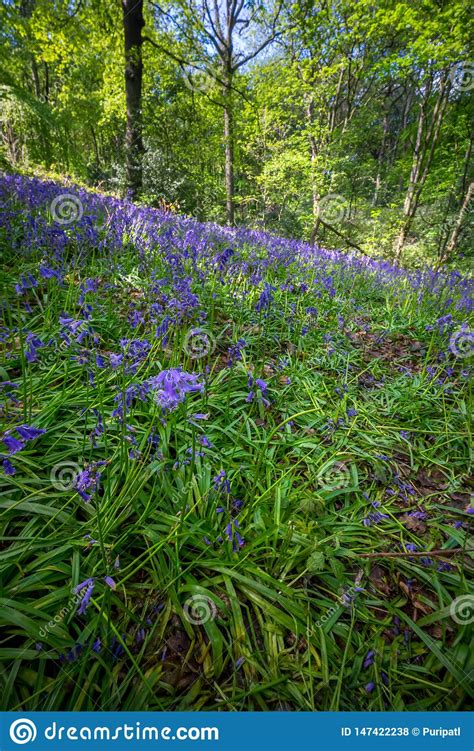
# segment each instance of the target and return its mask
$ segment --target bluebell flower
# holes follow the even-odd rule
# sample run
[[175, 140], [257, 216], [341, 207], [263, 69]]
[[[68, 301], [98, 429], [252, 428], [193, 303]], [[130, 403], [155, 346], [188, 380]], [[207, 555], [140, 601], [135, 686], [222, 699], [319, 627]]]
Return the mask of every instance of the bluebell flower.
[[21, 437], [26, 441], [32, 440], [41, 435], [47, 432], [45, 429], [41, 429], [26, 425], [22, 425], [15, 428]]
[[158, 376], [148, 379], [148, 383], [154, 392], [155, 399], [164, 411], [173, 411], [179, 404], [185, 400], [187, 394], [204, 391], [204, 385], [196, 374], [184, 372], [179, 368], [172, 368], [161, 372]]
[[214, 489], [220, 492], [226, 493], [230, 493], [230, 483], [226, 476], [225, 470], [221, 470], [213, 479]]
[[236, 552], [239, 548], [243, 546], [245, 542], [238, 530], [240, 526], [238, 520], [234, 518], [227, 525], [225, 529], [225, 533], [229, 542], [232, 542], [233, 551]]
[[9, 455], [13, 455], [17, 453], [23, 449], [25, 445], [25, 442], [21, 440], [15, 438], [10, 435], [5, 434], [2, 439], [3, 442], [7, 448]]
[[77, 613], [81, 616], [85, 611], [90, 601], [95, 585], [95, 578], [88, 578], [76, 586], [74, 590], [76, 594], [80, 594], [84, 592], [81, 599], [81, 603]]
[[198, 440], [201, 445], [207, 448], [212, 448], [213, 446], [212, 442], [205, 436], [204, 435], [200, 436], [199, 436]]
[[266, 282], [264, 284], [264, 288], [256, 304], [255, 308], [257, 312], [265, 310], [269, 308], [273, 300], [274, 295], [273, 294], [276, 288], [272, 285]]
[[235, 362], [242, 360], [242, 351], [246, 346], [246, 340], [240, 337], [237, 342], [229, 347], [228, 352], [229, 357], [228, 364], [228, 368]]
[[2, 458], [2, 463], [4, 471], [7, 476], [12, 476], [16, 473], [16, 469], [15, 468], [7, 458]]
[[366, 669], [373, 664], [375, 656], [375, 651], [371, 650], [367, 653], [367, 654], [364, 660], [363, 665], [363, 669]]

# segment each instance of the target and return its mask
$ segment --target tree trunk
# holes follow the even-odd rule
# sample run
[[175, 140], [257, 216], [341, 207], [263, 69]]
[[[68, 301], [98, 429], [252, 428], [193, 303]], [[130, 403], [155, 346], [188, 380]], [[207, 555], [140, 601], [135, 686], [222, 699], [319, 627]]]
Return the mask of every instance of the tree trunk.
[[320, 222], [319, 201], [320, 197], [317, 185], [316, 172], [318, 153], [318, 145], [315, 137], [312, 131], [314, 116], [314, 101], [311, 95], [306, 112], [309, 130], [310, 157], [311, 159], [311, 182], [312, 200], [313, 226], [310, 237], [310, 245], [314, 244], [319, 230]]
[[474, 194], [474, 182], [471, 182], [469, 185], [465, 195], [455, 224], [443, 255], [441, 262], [445, 261], [452, 255], [456, 248], [459, 237], [464, 221], [464, 219], [468, 211], [470, 202]]
[[32, 72], [32, 76], [35, 94], [38, 99], [41, 99], [41, 90], [40, 81], [39, 77], [37, 64], [34, 56], [32, 54], [31, 58]]
[[225, 177], [226, 199], [226, 217], [228, 225], [233, 225], [235, 220], [234, 183], [234, 140], [232, 104], [226, 103], [224, 110], [224, 130], [225, 152]]
[[144, 25], [143, 12], [143, 0], [122, 0], [125, 57], [125, 81], [127, 118], [125, 150], [126, 164], [126, 178], [127, 188], [133, 199], [141, 193], [142, 187], [142, 159], [144, 150], [142, 138], [142, 128], [141, 105], [143, 65], [142, 60], [142, 30]]
[[395, 251], [395, 260], [400, 260], [405, 242], [412, 224], [419, 202], [422, 191], [427, 178], [440, 132], [441, 125], [449, 93], [449, 78], [445, 75], [440, 84], [439, 93], [432, 114], [430, 122], [426, 125], [430, 97], [433, 85], [433, 79], [429, 80], [421, 105], [409, 184], [403, 207], [403, 222], [397, 239]]
[[389, 86], [386, 98], [383, 114], [383, 128], [382, 139], [378, 155], [377, 164], [377, 170], [374, 193], [371, 206], [376, 207], [378, 203], [380, 191], [382, 184], [382, 173], [384, 169], [386, 147], [389, 131], [389, 113], [391, 90]]

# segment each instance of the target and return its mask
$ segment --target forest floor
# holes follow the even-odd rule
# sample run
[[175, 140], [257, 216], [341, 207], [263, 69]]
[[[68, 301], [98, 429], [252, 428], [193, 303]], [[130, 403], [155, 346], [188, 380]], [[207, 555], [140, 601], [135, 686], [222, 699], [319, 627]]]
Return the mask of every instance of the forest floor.
[[472, 281], [423, 269], [408, 272], [380, 261], [318, 248], [262, 233], [203, 224], [115, 199], [32, 179], [3, 176], [0, 181], [0, 242], [6, 285], [0, 348], [1, 445], [0, 508], [1, 529], [0, 670], [3, 709], [52, 710], [228, 709], [233, 710], [462, 710], [472, 689], [473, 668], [469, 637], [474, 611], [472, 569], [471, 388], [473, 346]]

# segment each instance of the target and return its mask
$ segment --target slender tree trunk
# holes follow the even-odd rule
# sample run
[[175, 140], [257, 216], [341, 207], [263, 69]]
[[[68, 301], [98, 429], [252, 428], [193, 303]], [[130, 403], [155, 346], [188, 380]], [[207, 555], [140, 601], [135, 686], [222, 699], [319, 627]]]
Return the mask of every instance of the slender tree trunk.
[[401, 258], [402, 252], [417, 209], [422, 191], [427, 178], [440, 132], [441, 124], [446, 106], [449, 89], [449, 78], [445, 75], [440, 84], [439, 92], [430, 121], [427, 126], [427, 114], [432, 87], [432, 80], [428, 83], [426, 92], [421, 105], [409, 184], [403, 207], [403, 222], [396, 242], [395, 257], [397, 261]]
[[96, 165], [100, 167], [100, 156], [99, 151], [98, 144], [94, 127], [91, 126], [91, 131], [93, 143]]
[[389, 112], [391, 92], [390, 85], [389, 87], [386, 96], [385, 106], [383, 112], [383, 130], [382, 139], [378, 155], [377, 164], [377, 173], [375, 183], [375, 188], [372, 203], [373, 208], [377, 206], [381, 187], [382, 185], [382, 172], [384, 168], [385, 156], [389, 130]]
[[309, 138], [311, 165], [311, 182], [312, 200], [313, 226], [310, 237], [310, 244], [314, 245], [320, 226], [319, 203], [319, 193], [317, 185], [316, 173], [316, 169], [318, 153], [318, 145], [315, 137], [312, 131], [312, 127], [314, 119], [314, 101], [311, 95], [306, 112], [309, 130], [310, 130]]
[[469, 185], [465, 195], [456, 221], [442, 257], [441, 262], [446, 261], [455, 251], [464, 221], [469, 209], [469, 205], [474, 195], [474, 182], [471, 182]]
[[49, 92], [50, 88], [49, 81], [49, 69], [48, 65], [46, 61], [43, 61], [44, 75], [44, 98], [47, 103], [49, 100]]
[[32, 76], [35, 94], [38, 99], [41, 99], [41, 89], [39, 76], [38, 71], [38, 67], [34, 56], [31, 57], [32, 72]]
[[[466, 149], [463, 162], [463, 168], [460, 177], [458, 186], [452, 186], [446, 205], [446, 209], [443, 223], [444, 227], [441, 228], [437, 251], [440, 264], [446, 259], [446, 248], [452, 234], [450, 236], [450, 228], [448, 222], [448, 217], [451, 212], [452, 204], [455, 203], [458, 211], [462, 211], [462, 204], [469, 187], [469, 182], [472, 168], [471, 161], [472, 148], [474, 139], [474, 131], [471, 131], [468, 143]], [[457, 244], [457, 237], [454, 243]], [[456, 203], [456, 196], [458, 199]]]
[[234, 117], [232, 93], [232, 81], [231, 62], [228, 60], [224, 62], [223, 81], [224, 117], [224, 137], [225, 159], [225, 179], [226, 201], [226, 219], [228, 224], [232, 226], [235, 222], [235, 195], [234, 172]]
[[225, 151], [225, 177], [226, 199], [226, 217], [228, 225], [233, 225], [235, 221], [234, 181], [234, 143], [233, 114], [231, 105], [226, 104], [224, 111], [224, 129]]
[[122, 0], [125, 57], [125, 81], [127, 118], [125, 150], [126, 164], [126, 177], [127, 189], [133, 198], [137, 197], [142, 189], [142, 163], [143, 153], [141, 104], [143, 67], [142, 58], [142, 30], [144, 25], [143, 12], [143, 0]]

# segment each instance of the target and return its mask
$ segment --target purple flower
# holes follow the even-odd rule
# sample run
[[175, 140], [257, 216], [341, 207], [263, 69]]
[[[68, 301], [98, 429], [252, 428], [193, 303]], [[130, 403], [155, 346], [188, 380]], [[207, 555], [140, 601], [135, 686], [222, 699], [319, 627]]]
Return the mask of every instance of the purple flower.
[[366, 693], [370, 693], [374, 690], [375, 686], [375, 684], [374, 682], [370, 682], [366, 684], [365, 689]]
[[448, 572], [454, 569], [453, 568], [449, 563], [445, 562], [442, 562], [438, 567], [437, 571], [440, 572]]
[[270, 403], [267, 398], [267, 383], [263, 380], [258, 378], [254, 380], [254, 379], [251, 373], [248, 373], [248, 387], [250, 390], [246, 398], [246, 402], [251, 403], [256, 395], [252, 387], [256, 386], [261, 392], [261, 400], [265, 406], [269, 406]]
[[95, 585], [95, 578], [88, 578], [76, 586], [74, 591], [77, 595], [84, 591], [84, 594], [82, 595], [81, 602], [80, 606], [78, 610], [78, 614], [81, 615], [84, 613], [90, 601]]
[[3, 467], [5, 474], [9, 476], [13, 476], [16, 472], [15, 468], [8, 459], [4, 458], [2, 461]]
[[237, 519], [232, 519], [227, 525], [225, 531], [226, 536], [230, 543], [232, 542], [233, 551], [236, 552], [239, 548], [243, 546], [245, 542], [241, 536], [238, 530], [239, 526], [240, 526]]
[[264, 285], [264, 289], [261, 294], [256, 304], [255, 308], [257, 312], [265, 310], [269, 308], [273, 300], [274, 295], [273, 294], [276, 288], [272, 285], [265, 282]]
[[362, 520], [364, 526], [369, 527], [373, 525], [371, 524], [376, 524], [380, 523], [384, 519], [388, 519], [389, 515], [376, 511], [371, 513], [366, 517]]
[[367, 654], [364, 660], [363, 665], [363, 669], [367, 668], [373, 664], [375, 655], [375, 651], [371, 650]]
[[226, 493], [230, 493], [230, 483], [226, 476], [226, 472], [222, 469], [213, 479], [214, 489], [218, 491]]
[[41, 435], [47, 431], [45, 429], [41, 429], [26, 425], [23, 425], [16, 428], [17, 431], [22, 438], [27, 441], [32, 440]]
[[24, 441], [21, 441], [9, 435], [5, 435], [2, 439], [3, 442], [7, 448], [9, 455], [12, 455], [17, 453], [23, 449], [25, 445]]
[[90, 502], [92, 495], [97, 489], [101, 478], [101, 473], [97, 472], [95, 466], [92, 466], [79, 472], [74, 479], [73, 486], [86, 503]]
[[123, 355], [121, 354], [116, 354], [112, 353], [111, 355], [110, 353], [110, 364], [113, 370], [117, 369], [121, 364], [123, 360]]
[[144, 628], [140, 628], [137, 632], [135, 637], [137, 644], [139, 644], [145, 640], [146, 633]]
[[246, 340], [242, 338], [239, 338], [236, 344], [231, 345], [228, 350], [229, 357], [228, 364], [229, 368], [235, 362], [242, 360], [242, 351], [246, 346]]
[[199, 381], [199, 375], [185, 372], [178, 368], [172, 368], [161, 372], [158, 376], [149, 379], [148, 383], [154, 392], [155, 399], [160, 406], [166, 411], [173, 411], [180, 403], [184, 401], [188, 393], [202, 392], [204, 389], [204, 384]]
[[104, 578], [104, 582], [113, 590], [117, 589], [116, 588], [116, 584], [113, 578], [109, 576], [105, 576]]

